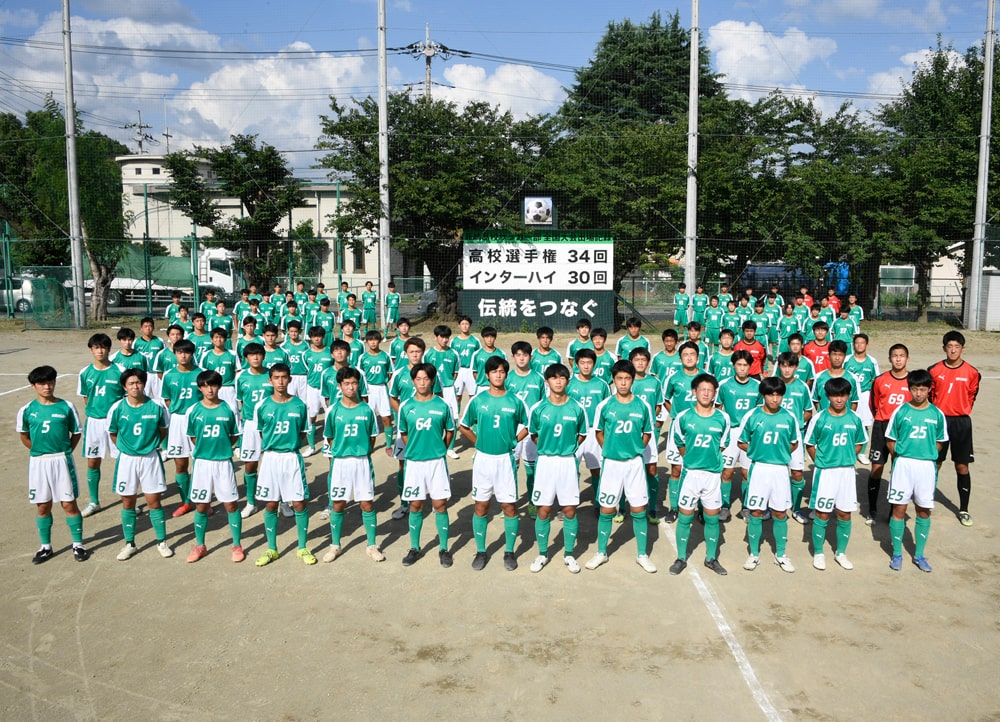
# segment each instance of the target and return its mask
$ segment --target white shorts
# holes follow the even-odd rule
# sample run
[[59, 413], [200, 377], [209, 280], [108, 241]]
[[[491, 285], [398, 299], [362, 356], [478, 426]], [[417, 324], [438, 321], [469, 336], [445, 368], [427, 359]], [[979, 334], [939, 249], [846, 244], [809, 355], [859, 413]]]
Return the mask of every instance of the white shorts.
[[329, 476], [329, 502], [371, 501], [374, 499], [374, 471], [371, 459], [367, 457], [346, 457], [332, 460]]
[[211, 504], [213, 494], [218, 501], [225, 503], [237, 502], [239, 495], [233, 465], [231, 459], [221, 460], [195, 459], [192, 466], [190, 497], [191, 504]]
[[83, 441], [83, 458], [104, 458], [110, 455], [113, 458], [117, 458], [119, 454], [117, 447], [112, 443], [108, 432], [109, 422], [107, 418], [87, 418], [84, 428]]
[[476, 394], [476, 385], [471, 367], [459, 367], [454, 387], [456, 396], [461, 396], [464, 392], [471, 396]]
[[531, 502], [537, 506], [551, 507], [557, 498], [560, 506], [578, 506], [580, 499], [580, 488], [578, 462], [574, 456], [539, 456], [537, 460], [535, 483], [532, 495]]
[[392, 450], [392, 457], [400, 461], [405, 461], [405, 445], [402, 440], [401, 434], [397, 430], [394, 435], [394, 440]]
[[116, 463], [113, 485], [114, 493], [124, 496], [137, 496], [140, 490], [144, 494], [158, 494], [166, 492], [166, 485], [163, 464], [157, 450], [141, 456], [121, 454]]
[[188, 413], [183, 414], [171, 414], [169, 421], [169, 427], [167, 439], [167, 458], [187, 458], [191, 456], [192, 450], [190, 439], [187, 434], [188, 418]]
[[256, 419], [250, 419], [243, 422], [242, 434], [240, 438], [239, 457], [240, 461], [247, 462], [254, 462], [260, 460], [262, 439], [257, 429]]
[[648, 490], [645, 469], [641, 458], [637, 457], [629, 460], [616, 460], [604, 459], [602, 467], [599, 489], [600, 494], [599, 503], [601, 507], [617, 509], [623, 493], [632, 508], [648, 505]]
[[683, 459], [675, 442], [672, 429], [668, 436], [665, 452], [665, 459], [667, 464], [671, 466], [679, 466], [683, 467]]
[[595, 429], [588, 428], [587, 434], [579, 446], [576, 453], [577, 464], [582, 460], [588, 469], [592, 470], [601, 468], [603, 457], [602, 449], [597, 441]]
[[857, 504], [857, 493], [854, 467], [837, 467], [824, 469], [815, 469], [813, 480], [813, 488], [810, 500], [810, 507], [819, 512], [831, 513], [835, 509], [842, 512], [855, 512]]
[[450, 480], [446, 463], [444, 459], [435, 459], [431, 460], [406, 460], [404, 470], [404, 487], [402, 497], [403, 502], [423, 501], [428, 495], [433, 500], [446, 500], [451, 497]]
[[738, 447], [738, 439], [742, 429], [731, 429], [731, 433], [729, 443], [723, 451], [723, 460], [725, 469], [734, 469], [738, 466], [745, 470], [749, 468], [750, 461], [745, 451]]
[[514, 452], [514, 458], [517, 462], [523, 459], [526, 464], [536, 463], [538, 457], [536, 441], [535, 443], [529, 434], [516, 445]]
[[219, 391], [219, 399], [228, 405], [238, 420], [240, 417], [237, 401], [236, 390], [234, 386], [222, 386]]
[[643, 454], [643, 464], [653, 464], [658, 461], [657, 438], [660, 430], [654, 426], [654, 432], [651, 436], [650, 440], [644, 449]]
[[290, 376], [290, 382], [287, 391], [289, 394], [295, 396], [306, 403], [307, 375], [297, 375]]
[[748, 477], [747, 508], [751, 510], [763, 510], [769, 507], [773, 510], [781, 512], [791, 508], [791, 488], [787, 466], [754, 462], [749, 467]]
[[803, 471], [805, 467], [805, 458], [804, 445], [803, 441], [805, 437], [805, 433], [800, 433], [799, 442], [791, 452], [791, 456], [788, 468], [791, 471]]
[[870, 401], [870, 391], [862, 391], [859, 395], [859, 400], [857, 410], [856, 412], [862, 421], [863, 426], [869, 428], [874, 424], [874, 419], [869, 405]]
[[306, 387], [305, 401], [307, 408], [307, 413], [309, 418], [314, 420], [321, 412], [325, 412], [326, 408], [320, 389], [309, 386]]
[[279, 501], [289, 502], [294, 501], [303, 501], [306, 497], [306, 483], [304, 461], [299, 452], [282, 452], [268, 451], [261, 454], [256, 495], [256, 501], [272, 502]]
[[499, 503], [514, 503], [517, 499], [517, 487], [513, 454], [487, 454], [477, 450], [474, 455], [472, 469], [472, 495], [475, 502], [489, 501], [494, 495]]
[[907, 505], [911, 500], [919, 507], [930, 509], [934, 507], [934, 496], [937, 480], [937, 467], [935, 462], [930, 460], [920, 460], [895, 456], [893, 460], [892, 472], [890, 477], [887, 498], [891, 505]]
[[372, 384], [368, 386], [368, 403], [376, 415], [383, 418], [391, 418], [392, 415], [387, 388], [384, 384]]
[[147, 378], [144, 391], [147, 397], [158, 400], [161, 400], [161, 378], [154, 372], [151, 371], [147, 373]]
[[716, 510], [722, 507], [721, 484], [721, 477], [719, 473], [709, 471], [685, 469], [681, 478], [681, 486], [679, 494], [679, 508], [686, 510], [695, 510], [700, 499], [705, 509]]
[[29, 457], [28, 472], [28, 496], [31, 503], [38, 504], [53, 501], [61, 503], [76, 500], [78, 488], [75, 466], [71, 453], [55, 453]]
[[448, 406], [451, 411], [453, 421], [457, 422], [459, 419], [459, 407], [455, 387], [451, 386], [452, 387], [442, 387], [442, 398]]

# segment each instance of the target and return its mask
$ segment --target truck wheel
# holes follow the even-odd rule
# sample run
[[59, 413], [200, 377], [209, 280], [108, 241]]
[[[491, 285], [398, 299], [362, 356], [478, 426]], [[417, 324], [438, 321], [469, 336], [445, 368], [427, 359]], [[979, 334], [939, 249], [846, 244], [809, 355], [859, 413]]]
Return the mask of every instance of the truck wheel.
[[31, 310], [31, 306], [30, 302], [25, 299], [21, 299], [16, 302], [15, 306], [15, 310], [20, 313], [26, 313]]
[[114, 289], [109, 289], [107, 293], [107, 306], [118, 306], [122, 300], [120, 292]]

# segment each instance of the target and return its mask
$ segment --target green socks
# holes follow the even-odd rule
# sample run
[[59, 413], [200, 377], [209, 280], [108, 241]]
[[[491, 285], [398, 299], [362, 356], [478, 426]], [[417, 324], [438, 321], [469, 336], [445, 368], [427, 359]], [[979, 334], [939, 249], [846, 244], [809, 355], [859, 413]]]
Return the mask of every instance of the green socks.
[[[694, 516], [680, 512], [678, 516], [675, 536], [677, 548], [678, 558], [684, 560], [688, 558], [687, 549]], [[706, 515], [706, 534], [707, 536], [708, 518]]]
[[277, 551], [277, 530], [278, 514], [277, 510], [273, 511], [265, 509], [264, 514], [264, 524], [267, 543], [269, 550]]
[[332, 511], [330, 515], [331, 542], [333, 546], [341, 546], [342, 529], [345, 513], [343, 512]]
[[706, 515], [704, 517], [705, 523], [706, 561], [717, 560], [720, 531], [720, 525], [718, 515]]
[[489, 519], [489, 516], [479, 516], [474, 513], [472, 521], [472, 528], [475, 539], [477, 552], [482, 553], [486, 553], [486, 536]]
[[517, 516], [511, 517], [504, 517], [505, 554], [514, 552], [516, 544], [519, 527], [519, 520]]
[[723, 507], [729, 509], [731, 506], [732, 481], [723, 481], [721, 484], [721, 489], [722, 503]]
[[902, 556], [902, 542], [905, 529], [905, 520], [901, 519], [897, 520], [895, 517], [891, 517], [889, 523], [890, 535], [892, 543], [892, 552], [893, 556]]
[[741, 482], [741, 501], [742, 507], [740, 508], [745, 508], [747, 500], [748, 485], [748, 481], [745, 477]]
[[149, 510], [149, 517], [157, 542], [162, 542], [166, 540], [165, 512], [162, 508]]
[[[376, 513], [373, 509], [372, 511], [362, 511], [362, 519], [368, 546], [374, 546], [376, 543], [376, 536], [377, 518]], [[331, 529], [332, 527], [332, 516], [331, 514]], [[339, 529], [338, 531], [338, 540], [339, 538]]]
[[435, 512], [435, 520], [439, 541], [439, 548], [446, 551], [448, 547], [450, 525], [449, 517], [447, 512]]
[[385, 444], [386, 448], [392, 448], [394, 442], [393, 439], [394, 429], [392, 424], [384, 425], [385, 439]]
[[577, 515], [572, 518], [565, 517], [563, 525], [564, 543], [564, 556], [572, 556], [575, 549], [575, 544], [578, 533], [579, 522]]
[[548, 551], [548, 546], [551, 527], [551, 518], [542, 519], [540, 517], [535, 520], [535, 534], [539, 555], [546, 556]]
[[528, 500], [531, 501], [534, 489], [535, 474], [536, 466], [535, 462], [525, 462], [526, 483]]
[[397, 484], [398, 494], [402, 503], [405, 503], [403, 499], [404, 486], [405, 476], [405, 464], [400, 469], [397, 475]]
[[760, 556], [760, 544], [762, 533], [763, 521], [762, 517], [756, 516], [751, 513], [747, 523], [747, 530], [749, 549], [752, 556]]
[[410, 546], [414, 549], [420, 549], [420, 538], [423, 521], [422, 511], [417, 512], [410, 510], [408, 520], [410, 540]]
[[915, 542], [915, 549], [914, 556], [917, 558], [924, 556], [924, 552], [929, 534], [931, 520], [929, 516], [925, 518], [917, 516], [915, 522], [914, 534]]
[[136, 509], [121, 509], [121, 521], [124, 539], [127, 544], [134, 544], [135, 534]]
[[234, 511], [232, 512], [227, 512], [227, 516], [233, 543], [235, 547], [241, 546], [242, 522], [242, 518], [239, 511]]
[[189, 503], [190, 485], [190, 473], [176, 473], [175, 478], [179, 493], [181, 497], [181, 501], [185, 504]]
[[307, 548], [308, 525], [308, 512], [304, 509], [300, 511], [298, 509], [294, 512], [298, 541], [298, 549], [303, 549]]
[[633, 531], [635, 536], [637, 549], [637, 556], [643, 556], [647, 555], [648, 545], [648, 523], [646, 511], [639, 512], [631, 512], [633, 527]]
[[836, 554], [842, 554], [846, 553], [846, 549], [850, 538], [852, 525], [851, 520], [838, 520], [837, 525], [837, 545]]
[[51, 514], [44, 516], [36, 516], [35, 520], [40, 539], [41, 545], [47, 547], [51, 547], [51, 530], [53, 523], [53, 518]]
[[[828, 520], [823, 520], [817, 515], [813, 522], [812, 536], [813, 550], [813, 555], [823, 554], [824, 546], [828, 524]], [[839, 521], [838, 523], [838, 531], [839, 529]]]
[[790, 479], [792, 502], [791, 511], [793, 512], [800, 509], [805, 486], [805, 481], [803, 480], [796, 481]]
[[316, 430], [315, 423], [309, 423], [306, 433], [306, 440], [308, 448], [312, 449], [315, 448]]
[[597, 540], [598, 552], [603, 555], [607, 555], [607, 548], [611, 533], [613, 524], [613, 518], [614, 514], [606, 514], [602, 511], [599, 518], [598, 525], [598, 538]]
[[98, 504], [99, 502], [99, 484], [101, 477], [101, 469], [100, 467], [93, 469], [87, 467], [87, 481], [89, 494], [91, 503]]
[[650, 513], [655, 513], [658, 508], [658, 501], [660, 486], [658, 474], [649, 474], [648, 471], [646, 476], [647, 482], [647, 487], [649, 502], [649, 509]]
[[199, 546], [203, 546], [205, 542], [205, 535], [207, 523], [207, 514], [196, 510], [194, 514], [194, 521], [195, 543]]
[[71, 534], [71, 538], [74, 544], [83, 544], [83, 518], [81, 514], [76, 516], [66, 516], [66, 522]]
[[255, 497], [256, 493], [258, 476], [257, 472], [245, 472], [244, 476], [246, 491], [246, 503], [252, 506], [255, 505]]
[[784, 557], [786, 553], [787, 539], [788, 521], [787, 516], [783, 519], [773, 518], [773, 532], [775, 540], [775, 553], [777, 557]]
[[679, 496], [681, 484], [681, 479], [671, 477], [669, 484], [669, 488], [670, 508], [676, 511], [679, 510]]

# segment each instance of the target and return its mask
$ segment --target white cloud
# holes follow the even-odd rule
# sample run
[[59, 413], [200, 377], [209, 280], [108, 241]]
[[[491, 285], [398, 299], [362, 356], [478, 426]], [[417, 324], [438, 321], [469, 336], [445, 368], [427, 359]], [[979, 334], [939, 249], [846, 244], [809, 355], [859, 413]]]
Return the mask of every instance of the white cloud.
[[179, 23], [189, 25], [196, 25], [197, 19], [193, 12], [178, 0], [164, 0], [129, 2], [123, 2], [119, 0], [78, 0], [80, 7], [94, 14], [110, 17], [119, 17], [123, 16], [136, 20], [159, 23]]
[[11, 10], [0, 9], [0, 28], [11, 27], [32, 27], [38, 24], [38, 17], [36, 13], [30, 10], [24, 8]]
[[460, 63], [445, 67], [444, 76], [452, 88], [435, 86], [432, 92], [435, 98], [452, 101], [461, 106], [473, 101], [481, 100], [511, 111], [517, 118], [554, 111], [565, 97], [565, 92], [557, 79], [528, 66], [518, 65], [501, 65], [489, 76], [483, 67]]
[[[905, 54], [899, 58], [903, 65], [894, 67], [886, 71], [875, 73], [869, 76], [868, 83], [868, 93], [897, 96], [909, 84], [917, 67], [926, 63], [934, 54], [934, 50], [924, 49]], [[948, 51], [949, 57], [949, 63], [953, 68], [965, 62], [963, 56], [955, 51]]]

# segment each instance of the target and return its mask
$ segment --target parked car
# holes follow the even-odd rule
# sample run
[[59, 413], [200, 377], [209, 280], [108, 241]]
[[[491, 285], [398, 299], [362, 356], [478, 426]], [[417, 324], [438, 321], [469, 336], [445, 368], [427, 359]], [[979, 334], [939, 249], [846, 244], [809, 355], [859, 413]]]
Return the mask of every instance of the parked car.
[[[26, 313], [31, 311], [32, 307], [32, 280], [19, 277], [13, 277], [10, 279], [12, 291], [11, 305], [18, 313]], [[0, 306], [7, 307], [8, 303], [8, 298], [7, 291], [0, 282]]]
[[435, 314], [437, 310], [438, 293], [436, 289], [431, 289], [420, 294], [417, 305], [417, 314], [420, 316], [429, 316]]

